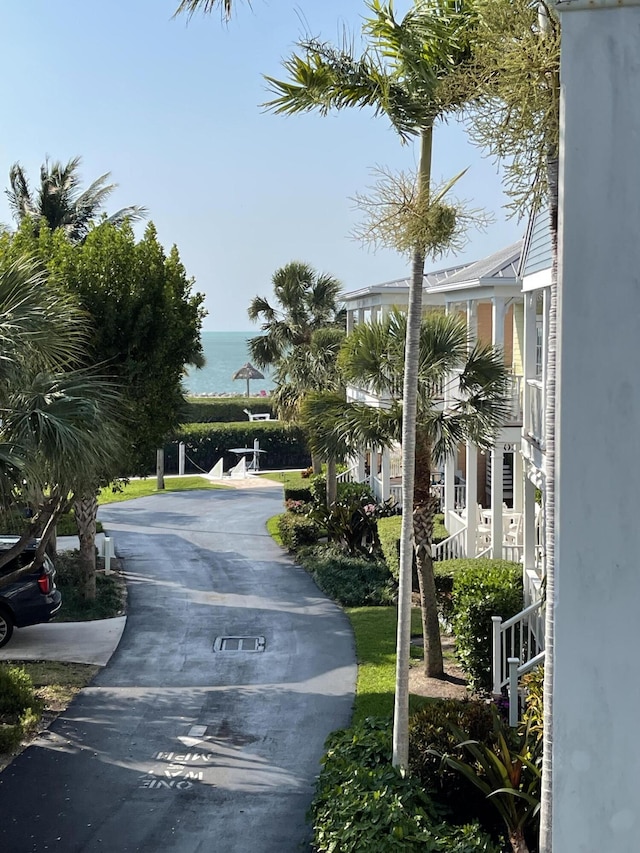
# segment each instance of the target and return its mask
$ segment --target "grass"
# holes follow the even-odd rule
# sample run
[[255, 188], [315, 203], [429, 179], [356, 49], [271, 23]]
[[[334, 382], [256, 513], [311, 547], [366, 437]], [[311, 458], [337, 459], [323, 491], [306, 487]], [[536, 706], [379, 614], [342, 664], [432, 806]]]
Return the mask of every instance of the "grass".
[[72, 581], [64, 576], [60, 571], [61, 564], [69, 555], [59, 554], [56, 560], [56, 566], [59, 572], [56, 583], [62, 594], [63, 604], [53, 621], [58, 622], [66, 622], [89, 621], [100, 619], [110, 618], [124, 614], [125, 610], [126, 594], [124, 581], [120, 575], [116, 573], [109, 576], [98, 574], [96, 578], [96, 598], [92, 600], [86, 600], [81, 597], [78, 589]]
[[124, 501], [147, 496], [169, 492], [216, 489], [227, 489], [224, 485], [212, 483], [204, 477], [196, 476], [186, 476], [182, 477], [165, 477], [165, 490], [156, 489], [156, 477], [132, 480], [120, 490], [115, 492], [109, 487], [103, 488], [98, 496], [98, 504], [105, 504]]
[[[397, 613], [395, 607], [362, 607], [346, 609], [354, 632], [358, 665], [358, 675], [353, 720], [354, 724], [369, 716], [391, 716], [393, 711], [395, 684]], [[420, 608], [412, 608], [412, 635], [421, 635]], [[430, 700], [416, 696], [410, 696], [411, 713]], [[410, 656], [418, 658], [423, 655], [420, 647], [412, 647]]]
[[266, 524], [267, 531], [273, 540], [280, 546], [284, 547], [284, 545], [281, 537], [279, 531], [278, 523], [281, 516], [281, 514], [270, 517]]
[[293, 470], [291, 471], [286, 471], [263, 473], [258, 476], [281, 483], [287, 488], [308, 488], [310, 484], [310, 477], [302, 478], [300, 470]]

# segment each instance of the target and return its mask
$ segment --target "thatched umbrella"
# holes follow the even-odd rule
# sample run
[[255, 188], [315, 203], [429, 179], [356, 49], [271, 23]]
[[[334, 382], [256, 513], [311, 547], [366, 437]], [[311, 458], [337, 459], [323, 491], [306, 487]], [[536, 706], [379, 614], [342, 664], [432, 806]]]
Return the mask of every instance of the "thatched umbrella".
[[232, 377], [233, 380], [242, 379], [246, 379], [247, 387], [246, 396], [250, 397], [250, 391], [249, 384], [251, 379], [264, 379], [264, 375], [249, 362], [248, 362], [234, 373]]

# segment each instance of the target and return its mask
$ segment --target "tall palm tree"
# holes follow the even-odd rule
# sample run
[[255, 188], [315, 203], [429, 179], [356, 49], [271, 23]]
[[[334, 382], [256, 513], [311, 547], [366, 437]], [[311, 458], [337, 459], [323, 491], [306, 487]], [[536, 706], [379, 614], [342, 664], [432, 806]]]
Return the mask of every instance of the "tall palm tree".
[[[32, 190], [23, 168], [19, 163], [14, 163], [9, 172], [10, 188], [6, 192], [13, 215], [19, 224], [26, 218], [32, 219], [37, 230], [39, 219], [44, 219], [51, 230], [62, 229], [72, 242], [82, 242], [87, 236], [91, 223], [95, 222], [108, 198], [116, 188], [117, 184], [106, 184], [111, 173], [106, 173], [98, 178], [86, 189], [82, 191], [79, 173], [81, 158], [75, 157], [66, 163], [45, 161], [40, 170], [40, 183], [36, 193]], [[138, 220], [147, 213], [141, 206], [128, 206], [105, 218], [112, 224], [121, 224], [125, 219]]]
[[[431, 0], [417, 3], [400, 21], [395, 18], [392, 5], [372, 0], [368, 7], [374, 15], [363, 24], [368, 47], [360, 57], [354, 57], [347, 48], [337, 48], [312, 38], [301, 42], [302, 55], [293, 54], [284, 64], [289, 79], [283, 81], [266, 78], [276, 97], [265, 106], [276, 113], [289, 114], [317, 110], [322, 114], [347, 107], [371, 107], [376, 115], [385, 115], [403, 141], [417, 137], [420, 141], [417, 208], [425, 212], [429, 210], [433, 129], [436, 121], [460, 109], [467, 95], [463, 87], [449, 85], [454, 72], [470, 60], [470, 40], [475, 19], [469, 5], [457, 0]], [[410, 640], [412, 541], [421, 549], [420, 538], [428, 528], [421, 504], [414, 500], [414, 457], [416, 453], [416, 425], [420, 329], [422, 313], [422, 293], [425, 258], [434, 255], [429, 235], [424, 234], [411, 247], [411, 272], [406, 335], [406, 368], [404, 373], [402, 450], [403, 468], [403, 507], [414, 507], [413, 518], [406, 509], [402, 516], [397, 662], [393, 747], [395, 765], [406, 766], [408, 759], [408, 685]]]
[[[450, 315], [432, 313], [423, 318], [420, 329], [417, 375], [416, 451], [410, 465], [415, 471], [414, 524], [420, 524], [415, 545], [423, 621], [425, 674], [431, 677], [443, 675], [443, 666], [431, 551], [434, 517], [439, 503], [430, 490], [430, 475], [437, 463], [454, 453], [461, 442], [471, 440], [483, 449], [491, 446], [508, 408], [507, 374], [502, 353], [490, 345], [472, 342], [463, 321]], [[345, 379], [390, 400], [388, 407], [377, 409], [361, 404], [341, 402], [334, 398], [315, 398], [306, 405], [305, 414], [316, 421], [319, 443], [331, 446], [337, 440], [354, 450], [373, 445], [390, 447], [403, 436], [403, 407], [398, 400], [406, 366], [405, 342], [408, 317], [399, 311], [393, 311], [384, 319], [375, 323], [359, 324], [347, 337], [339, 354], [339, 367]], [[444, 386], [455, 382], [455, 392], [447, 396], [454, 402], [444, 407]], [[408, 472], [403, 467], [403, 478]]]
[[174, 13], [174, 17], [185, 11], [189, 18], [197, 11], [201, 11], [204, 13], [210, 13], [216, 8], [220, 7], [223, 18], [230, 19], [233, 6], [232, 0], [182, 0]]
[[342, 286], [338, 280], [326, 273], [319, 273], [307, 264], [295, 260], [278, 269], [272, 276], [273, 291], [277, 304], [273, 307], [265, 297], [256, 296], [249, 305], [248, 316], [254, 322], [262, 320], [261, 328], [264, 334], [248, 341], [252, 358], [259, 367], [276, 366], [297, 347], [309, 348], [313, 331], [328, 327], [344, 327], [344, 312], [339, 303], [339, 296]]

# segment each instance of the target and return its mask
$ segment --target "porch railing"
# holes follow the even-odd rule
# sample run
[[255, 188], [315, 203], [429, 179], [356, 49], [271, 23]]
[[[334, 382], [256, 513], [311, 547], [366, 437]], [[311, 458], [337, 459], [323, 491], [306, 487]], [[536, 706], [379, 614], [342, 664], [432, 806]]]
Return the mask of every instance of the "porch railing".
[[[454, 509], [462, 509], [466, 504], [466, 486], [463, 484], [456, 484], [454, 487]], [[432, 494], [438, 497], [440, 504], [440, 511], [442, 511], [444, 507], [444, 494], [445, 486], [441, 483], [431, 485], [431, 490]]]
[[544, 621], [542, 600], [539, 599], [505, 622], [500, 616], [492, 616], [492, 671], [493, 693], [498, 696], [504, 687], [510, 686], [510, 709], [515, 706], [517, 715], [517, 692], [518, 675], [515, 681], [515, 690], [513, 684], [513, 673], [523, 674], [536, 666], [533, 662], [544, 652]]
[[438, 561], [451, 559], [464, 558], [466, 555], [466, 527], [433, 546], [432, 551], [432, 556], [433, 560]]
[[527, 431], [532, 438], [537, 441], [540, 445], [544, 444], [543, 399], [543, 387], [541, 381], [533, 379], [528, 379], [527, 384], [529, 388], [529, 406]]
[[358, 472], [357, 466], [353, 466], [345, 471], [338, 474], [336, 478], [337, 482], [358, 482], [357, 476]]

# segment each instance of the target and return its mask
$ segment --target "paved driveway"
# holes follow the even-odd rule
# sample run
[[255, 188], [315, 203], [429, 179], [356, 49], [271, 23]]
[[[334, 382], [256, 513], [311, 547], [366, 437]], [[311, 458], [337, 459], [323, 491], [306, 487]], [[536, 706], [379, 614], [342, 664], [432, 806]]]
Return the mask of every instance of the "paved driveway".
[[265, 520], [281, 510], [282, 490], [266, 488], [247, 491], [203, 491], [161, 495], [103, 507], [99, 516], [115, 540], [118, 555], [124, 558], [129, 588], [129, 615], [121, 644], [108, 665], [52, 728], [0, 775], [0, 848], [14, 853], [52, 851], [216, 853], [298, 853], [308, 849], [309, 829], [304, 823], [327, 733], [349, 723], [356, 673], [352, 634], [344, 613], [320, 593], [305, 572], [292, 564], [265, 532]]

